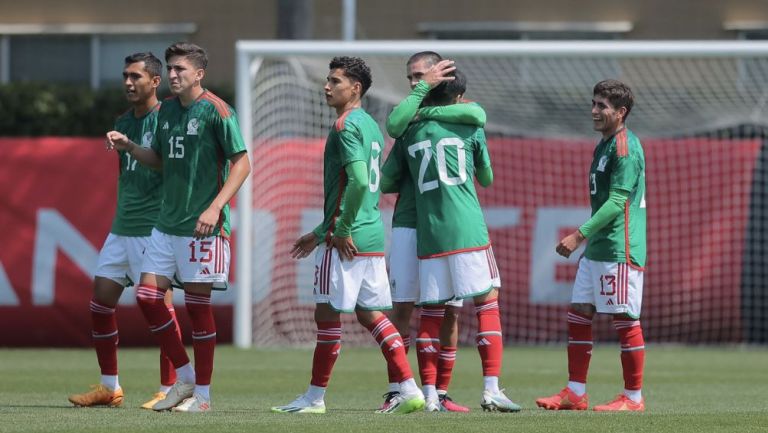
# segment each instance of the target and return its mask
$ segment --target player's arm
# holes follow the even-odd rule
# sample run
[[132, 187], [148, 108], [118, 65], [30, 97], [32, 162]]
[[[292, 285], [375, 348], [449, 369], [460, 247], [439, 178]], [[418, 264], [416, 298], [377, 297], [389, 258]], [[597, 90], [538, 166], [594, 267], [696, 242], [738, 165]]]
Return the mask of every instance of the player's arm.
[[490, 156], [487, 146], [486, 137], [482, 128], [478, 128], [473, 139], [474, 143], [473, 150], [474, 153], [473, 158], [475, 162], [475, 176], [482, 187], [489, 187], [493, 182], [493, 173]]
[[352, 260], [357, 251], [351, 236], [351, 229], [363, 201], [368, 184], [368, 169], [367, 164], [363, 161], [352, 161], [345, 166], [345, 171], [348, 179], [345, 188], [343, 198], [344, 208], [336, 223], [332, 241], [334, 246], [338, 249], [341, 256], [347, 259]]
[[386, 122], [386, 128], [389, 135], [394, 138], [399, 138], [405, 131], [409, 124], [416, 114], [420, 105], [430, 89], [426, 81], [421, 80], [414, 88], [405, 99], [395, 106], [389, 115]]
[[113, 129], [106, 134], [108, 149], [113, 149], [125, 151], [133, 158], [141, 163], [141, 164], [158, 171], [162, 170], [162, 159], [158, 153], [152, 148], [145, 148], [135, 143], [122, 133]]
[[195, 238], [203, 238], [211, 235], [219, 221], [221, 211], [237, 192], [244, 181], [249, 176], [251, 169], [251, 165], [247, 152], [243, 151], [230, 156], [231, 169], [227, 179], [219, 192], [206, 210], [202, 213], [198, 219], [194, 234]]
[[623, 213], [624, 206], [629, 196], [629, 191], [618, 189], [611, 189], [607, 200], [592, 217], [575, 231], [564, 238], [560, 241], [556, 248], [556, 252], [565, 257], [569, 257], [581, 244], [585, 240], [589, 238], [610, 223], [616, 218]]
[[420, 108], [417, 113], [417, 119], [428, 119], [445, 122], [470, 125], [484, 128], [487, 118], [485, 110], [478, 104], [473, 101], [468, 103], [460, 103], [442, 106], [431, 106]]
[[381, 172], [380, 189], [382, 193], [395, 193], [399, 192], [400, 179], [402, 175], [403, 164], [402, 155], [402, 142], [398, 139], [395, 143], [386, 160], [382, 167]]
[[451, 81], [456, 78], [446, 75], [455, 70], [454, 62], [450, 60], [442, 60], [426, 71], [419, 82], [404, 100], [399, 103], [393, 110], [388, 117], [386, 123], [386, 128], [389, 135], [393, 138], [400, 138], [407, 128], [409, 123], [413, 120], [423, 100], [431, 89], [445, 81]]

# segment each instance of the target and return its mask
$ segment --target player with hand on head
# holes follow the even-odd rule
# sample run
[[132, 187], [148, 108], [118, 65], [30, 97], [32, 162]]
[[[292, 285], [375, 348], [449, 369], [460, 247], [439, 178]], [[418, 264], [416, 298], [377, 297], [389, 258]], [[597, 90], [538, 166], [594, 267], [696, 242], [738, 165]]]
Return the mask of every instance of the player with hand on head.
[[[463, 304], [463, 300], [452, 300], [443, 305], [427, 305], [422, 308], [416, 341], [420, 375], [426, 400], [426, 411], [445, 411], [468, 412], [469, 408], [457, 404], [448, 396], [447, 391], [456, 357], [458, 341], [458, 310]], [[430, 119], [452, 123], [463, 123], [480, 127], [485, 125], [486, 113], [477, 103], [463, 103], [438, 106], [424, 106], [423, 102], [429, 91], [441, 83], [453, 80], [454, 61], [444, 59], [436, 52], [424, 51], [413, 54], [406, 63], [406, 73], [412, 92], [394, 108], [387, 120], [387, 132], [394, 138], [399, 138], [414, 119]], [[389, 257], [390, 283], [392, 287], [393, 309], [390, 318], [403, 337], [407, 352], [410, 346], [410, 324], [415, 302], [419, 299], [418, 260], [416, 250], [416, 208], [414, 188], [410, 175], [406, 172], [400, 178], [397, 198], [392, 223], [392, 237]], [[389, 391], [385, 394], [384, 408], [398, 392], [398, 384], [392, 380], [390, 371]]]
[[594, 151], [589, 175], [591, 218], [578, 229], [561, 240], [556, 247], [556, 253], [568, 258], [587, 238], [588, 244], [579, 265], [573, 288], [571, 306], [567, 316], [569, 341], [567, 350], [569, 379], [566, 387], [556, 395], [536, 399], [537, 406], [551, 410], [585, 410], [589, 407], [586, 386], [587, 373], [592, 352], [592, 321], [595, 313], [611, 314], [619, 337], [625, 390], [611, 402], [593, 407], [594, 411], [642, 411], [646, 408], [641, 392], [645, 351], [644, 341], [640, 320], [646, 247], [645, 161], [643, 149], [638, 137], [627, 128], [625, 123], [634, 103], [633, 93], [626, 84], [615, 80], [605, 80], [596, 84], [593, 90], [592, 119], [594, 127], [603, 136]]
[[329, 133], [324, 152], [324, 220], [313, 231], [302, 236], [294, 243], [291, 256], [298, 259], [306, 257], [320, 245], [315, 255], [315, 278], [314, 289], [317, 341], [313, 357], [311, 380], [307, 391], [289, 404], [271, 408], [276, 413], [326, 413], [324, 398], [334, 364], [339, 354], [342, 334], [340, 313], [355, 313], [359, 323], [366, 327], [380, 346], [389, 370], [394, 372], [401, 392], [382, 413], [410, 413], [424, 408], [424, 398], [413, 378], [400, 334], [381, 310], [391, 308], [391, 297], [384, 256], [384, 230], [378, 205], [379, 201], [380, 166], [384, 140], [376, 121], [361, 108], [361, 99], [372, 83], [371, 71], [362, 59], [354, 57], [336, 57], [330, 62], [325, 91], [327, 103], [336, 110], [338, 117]]
[[[126, 151], [120, 151], [117, 209], [109, 234], [100, 252], [90, 307], [92, 322], [92, 336], [101, 372], [101, 383], [88, 392], [69, 396], [69, 401], [78, 406], [120, 406], [123, 402], [123, 391], [119, 383], [117, 354], [118, 330], [115, 313], [119, 299], [128, 283], [138, 284], [144, 252], [160, 208], [162, 175], [137, 163]], [[161, 81], [162, 62], [151, 53], [136, 53], [126, 57], [123, 72], [123, 82], [127, 99], [133, 107], [118, 118], [113, 128], [143, 146], [148, 147], [154, 137], [160, 105], [156, 93]], [[141, 408], [150, 408], [157, 401], [163, 398], [176, 379], [176, 372], [161, 349], [160, 360], [160, 388], [150, 401], [143, 404]], [[172, 303], [172, 293], [168, 291], [164, 299], [165, 305], [175, 323], [175, 312]]]
[[[421, 120], [411, 125], [396, 142], [382, 170], [381, 190], [385, 192], [397, 192], [399, 181], [405, 172], [413, 179], [417, 213], [417, 253], [419, 260], [419, 303], [423, 305], [441, 305], [450, 300], [473, 298], [478, 321], [477, 345], [483, 367], [484, 385], [481, 402], [483, 409], [510, 412], [520, 411], [520, 407], [508, 398], [498, 385], [503, 353], [503, 344], [498, 303], [500, 279], [488, 236], [487, 229], [473, 183], [475, 175], [482, 186], [487, 187], [492, 183], [493, 175], [483, 129], [473, 125], [442, 122], [433, 120]], [[454, 104], [461, 99], [466, 88], [466, 78], [458, 71], [454, 71], [455, 79], [439, 85], [430, 91], [425, 104], [439, 106]]]
[[[225, 288], [228, 280], [230, 220], [228, 204], [250, 172], [250, 164], [234, 110], [220, 98], [202, 87], [208, 60], [206, 51], [195, 44], [180, 42], [169, 46], [165, 53], [170, 89], [173, 97], [165, 100], [158, 115], [157, 132], [150, 148], [141, 147], [119, 132], [111, 131], [106, 137], [117, 149], [125, 151], [142, 164], [163, 169], [163, 202], [145, 256], [137, 299], [151, 330], [159, 339], [161, 348], [167, 353], [176, 370], [178, 378], [163, 400], [152, 406], [155, 411], [204, 412], [211, 410], [210, 388], [216, 337], [216, 329], [211, 304], [211, 292], [214, 287]], [[184, 285], [186, 307], [191, 319], [195, 366], [191, 364], [175, 324], [161, 302], [175, 274]]]

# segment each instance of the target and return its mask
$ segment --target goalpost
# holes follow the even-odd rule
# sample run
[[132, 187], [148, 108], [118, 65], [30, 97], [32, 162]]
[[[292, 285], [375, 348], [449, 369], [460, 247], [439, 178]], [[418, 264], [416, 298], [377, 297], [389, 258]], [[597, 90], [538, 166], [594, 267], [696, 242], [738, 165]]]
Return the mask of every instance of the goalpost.
[[[598, 135], [592, 131], [589, 110], [593, 84], [610, 77], [629, 83], [637, 99], [626, 124], [640, 137], [646, 151], [648, 203], [648, 255], [643, 312], [644, 328], [649, 340], [697, 343], [768, 341], [768, 295], [763, 284], [768, 274], [767, 180], [765, 146], [768, 108], [768, 42], [750, 41], [554, 41], [416, 41], [237, 41], [236, 110], [255, 170], [241, 189], [237, 200], [235, 342], [238, 347], [257, 345], [311, 345], [315, 338], [312, 311], [313, 259], [294, 261], [287, 256], [292, 242], [320, 221], [322, 213], [322, 148], [335, 114], [325, 103], [322, 90], [331, 57], [343, 55], [363, 57], [373, 71], [373, 85], [363, 100], [363, 106], [382, 126], [390, 109], [408, 94], [405, 61], [414, 52], [431, 50], [455, 61], [468, 77], [467, 98], [479, 102], [489, 114], [486, 129], [496, 179], [493, 186], [479, 192], [502, 276], [501, 309], [505, 337], [509, 342], [534, 343], [565, 341], [564, 311], [569, 299], [578, 254], [566, 260], [553, 253], [558, 236], [589, 218], [586, 173]], [[476, 325], [467, 306], [460, 320], [460, 339], [470, 341]], [[370, 338], [344, 318], [345, 343], [365, 342]], [[597, 322], [596, 338], [615, 338], [608, 322]], [[381, 204], [386, 225], [390, 221], [393, 198], [385, 197]]]

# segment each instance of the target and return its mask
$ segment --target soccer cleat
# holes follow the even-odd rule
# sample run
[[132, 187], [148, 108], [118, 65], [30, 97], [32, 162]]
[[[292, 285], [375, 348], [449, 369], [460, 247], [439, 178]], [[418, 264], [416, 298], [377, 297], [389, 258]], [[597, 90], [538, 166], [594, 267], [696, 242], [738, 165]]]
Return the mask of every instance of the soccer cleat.
[[456, 403], [446, 394], [441, 394], [439, 398], [441, 409], [442, 411], [455, 412], [465, 413], [470, 412], [470, 408], [462, 406]]
[[271, 412], [282, 413], [298, 413], [321, 414], [327, 413], [324, 401], [311, 401], [306, 397], [306, 393], [299, 396], [292, 402], [287, 405], [281, 406], [276, 406], [271, 408]]
[[513, 402], [500, 390], [494, 393], [488, 390], [484, 390], [482, 398], [481, 405], [484, 411], [514, 412], [517, 412], [521, 410], [520, 406]]
[[153, 405], [162, 400], [166, 397], [166, 393], [162, 392], [158, 392], [153, 395], [152, 399], [144, 403], [140, 406], [143, 409], [153, 410]]
[[180, 404], [172, 408], [172, 411], [175, 412], [198, 413], [207, 412], [211, 410], [210, 400], [206, 400], [204, 397], [199, 394], [195, 394], [191, 397], [186, 399]]
[[382, 405], [379, 410], [384, 411], [390, 406], [393, 399], [400, 394], [399, 391], [390, 391], [382, 395], [385, 399], [384, 403]]
[[536, 402], [537, 406], [549, 410], [586, 410], [588, 407], [588, 397], [586, 393], [581, 396], [577, 396], [570, 388], [566, 387], [557, 394], [549, 397], [542, 397], [537, 399]]
[[68, 397], [69, 401], [76, 406], [83, 407], [102, 406], [117, 407], [121, 405], [124, 397], [122, 389], [114, 391], [107, 387], [101, 384], [97, 385], [91, 385], [91, 390], [82, 394], [73, 394]]
[[424, 411], [427, 412], [439, 412], [441, 411], [441, 407], [439, 399], [427, 398], [425, 400], [425, 404]]
[[398, 396], [393, 397], [388, 407], [384, 409], [377, 410], [376, 413], [389, 414], [395, 413], [402, 414], [410, 413], [421, 410], [425, 408], [425, 400], [422, 394], [420, 393], [408, 396], [398, 393]]
[[603, 405], [598, 405], [593, 408], [594, 411], [645, 411], [644, 399], [642, 399], [640, 403], [636, 403], [623, 394], [619, 394], [614, 400]]
[[195, 385], [193, 384], [177, 381], [166, 394], [165, 398], [159, 401], [152, 406], [152, 410], [159, 411], [169, 410], [183, 402], [185, 400], [193, 396]]

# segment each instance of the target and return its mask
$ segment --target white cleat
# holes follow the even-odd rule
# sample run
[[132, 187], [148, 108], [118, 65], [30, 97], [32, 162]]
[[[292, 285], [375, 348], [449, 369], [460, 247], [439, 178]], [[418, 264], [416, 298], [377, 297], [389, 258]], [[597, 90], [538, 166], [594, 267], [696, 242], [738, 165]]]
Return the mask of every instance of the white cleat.
[[155, 403], [152, 409], [156, 411], [163, 411], [172, 409], [187, 399], [193, 397], [195, 386], [194, 384], [177, 381], [166, 394], [165, 398]]
[[323, 400], [317, 401], [310, 401], [306, 396], [306, 394], [302, 394], [289, 404], [282, 406], [276, 406], [271, 408], [271, 412], [282, 413], [299, 413], [322, 414], [326, 413], [326, 408]]
[[520, 406], [513, 402], [500, 390], [495, 393], [485, 390], [482, 397], [481, 403], [481, 407], [486, 411], [513, 412], [517, 412], [521, 410]]
[[441, 411], [441, 407], [439, 399], [426, 398], [425, 402], [424, 411], [427, 412], [439, 412]]
[[172, 408], [172, 412], [179, 412], [196, 413], [207, 412], [211, 410], [210, 400], [206, 400], [204, 397], [199, 394], [195, 394], [191, 397], [186, 399], [180, 404]]

